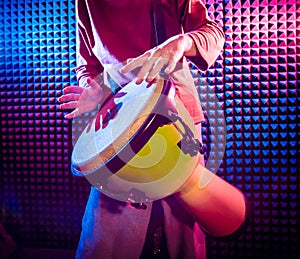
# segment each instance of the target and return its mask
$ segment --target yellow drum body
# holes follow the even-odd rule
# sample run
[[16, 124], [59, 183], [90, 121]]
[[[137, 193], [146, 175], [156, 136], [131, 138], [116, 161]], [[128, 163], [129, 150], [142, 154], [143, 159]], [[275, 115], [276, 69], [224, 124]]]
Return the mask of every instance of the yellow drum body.
[[[189, 154], [184, 154], [178, 143], [182, 140], [182, 134], [185, 130], [179, 122], [175, 122], [160, 126], [149, 140], [135, 156], [129, 161], [116, 173], [110, 179], [110, 186], [114, 186], [114, 189], [121, 190], [125, 188], [128, 192], [132, 187], [135, 191], [134, 195], [139, 195], [137, 192], [139, 191], [142, 198], [132, 197], [132, 201], [144, 201], [153, 200], [165, 197], [177, 191], [189, 177], [198, 163], [199, 155], [197, 154], [193, 156]], [[175, 101], [178, 114], [188, 123], [194, 134], [197, 135], [194, 125], [192, 120], [183, 106], [177, 97]]]

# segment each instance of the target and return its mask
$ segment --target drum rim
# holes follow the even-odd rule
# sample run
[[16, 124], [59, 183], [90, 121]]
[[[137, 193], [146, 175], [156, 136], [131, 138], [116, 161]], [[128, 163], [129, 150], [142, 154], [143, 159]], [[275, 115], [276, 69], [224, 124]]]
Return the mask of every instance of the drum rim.
[[[160, 125], [171, 122], [168, 118], [166, 114], [163, 115], [157, 112], [162, 108], [162, 103], [166, 106], [168, 105], [166, 101], [171, 88], [171, 82], [168, 80], [159, 79], [158, 82], [162, 84], [162, 89], [160, 93], [158, 99], [153, 108], [146, 118], [140, 126], [136, 131], [118, 151], [112, 155], [109, 159], [102, 163], [96, 162], [99, 158], [100, 154], [95, 155], [91, 160], [86, 162], [84, 168], [90, 164], [96, 163], [97, 166], [93, 166], [88, 172], [81, 172], [85, 170], [80, 169], [82, 165], [75, 165], [74, 166], [72, 162], [71, 170], [74, 175], [78, 176], [82, 176], [105, 172], [108, 170], [113, 174], [117, 173], [126, 163], [124, 160], [124, 157], [126, 157], [127, 162], [135, 156], [127, 156], [126, 154], [128, 150], [133, 151], [136, 155], [149, 140], [155, 132]], [[106, 98], [102, 105], [103, 108], [110, 98]], [[117, 93], [123, 88], [121, 88], [115, 93]], [[114, 94], [109, 95], [113, 96]], [[129, 152], [130, 154], [133, 152]], [[120, 156], [123, 158], [122, 160]]]

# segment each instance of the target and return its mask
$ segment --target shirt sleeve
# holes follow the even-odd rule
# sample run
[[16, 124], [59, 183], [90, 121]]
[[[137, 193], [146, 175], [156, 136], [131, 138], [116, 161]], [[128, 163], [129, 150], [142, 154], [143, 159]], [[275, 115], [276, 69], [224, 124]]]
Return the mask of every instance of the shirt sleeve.
[[179, 8], [181, 15], [181, 21], [185, 34], [189, 35], [194, 41], [199, 55], [195, 57], [188, 57], [199, 69], [203, 70], [207, 70], [216, 60], [220, 53], [223, 48], [224, 43], [225, 39], [223, 31], [219, 28], [217, 24], [209, 18], [205, 5], [199, 0], [179, 0]]
[[87, 86], [87, 78], [89, 77], [94, 78], [98, 76], [103, 71], [103, 67], [98, 58], [94, 54], [92, 50], [95, 44], [91, 23], [90, 21], [88, 9], [84, 0], [76, 0], [77, 32], [77, 40], [76, 44], [77, 46], [77, 65], [75, 71], [77, 76], [78, 84], [83, 87]]

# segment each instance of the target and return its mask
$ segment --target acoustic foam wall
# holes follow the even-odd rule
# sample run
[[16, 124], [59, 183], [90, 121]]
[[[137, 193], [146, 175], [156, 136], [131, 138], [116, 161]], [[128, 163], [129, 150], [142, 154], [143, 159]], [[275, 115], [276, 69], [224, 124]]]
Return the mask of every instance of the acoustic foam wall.
[[[205, 4], [210, 14], [222, 27], [226, 36], [224, 51], [211, 69], [205, 73], [193, 72], [206, 116], [203, 126], [204, 142], [211, 153], [217, 144], [226, 148], [218, 174], [244, 192], [251, 206], [251, 218], [243, 234], [237, 239], [226, 241], [208, 238], [208, 258], [296, 258], [299, 240], [299, 133], [299, 29], [300, 5], [295, 1], [209, 1]], [[0, 85], [1, 107], [1, 219], [6, 228], [20, 246], [59, 248], [75, 248], [79, 237], [81, 220], [89, 188], [87, 183], [72, 176], [70, 170], [70, 154], [72, 150], [72, 134], [71, 123], [63, 118], [63, 113], [57, 109], [57, 100], [64, 86], [75, 83], [74, 69], [76, 65], [75, 28], [75, 14], [74, 1], [0, 0]], [[211, 102], [210, 95], [213, 90], [219, 102]], [[226, 121], [225, 132], [222, 121], [223, 117]], [[206, 160], [213, 156], [207, 153]]]
[[215, 90], [223, 104], [227, 127], [226, 151], [223, 163], [219, 172], [225, 179], [239, 187], [245, 194], [251, 205], [251, 219], [246, 232], [237, 240], [224, 243], [213, 240], [209, 250], [209, 258], [296, 258], [298, 240], [297, 235], [299, 220], [299, 93], [298, 85], [299, 81], [299, 22], [300, 6], [294, 1], [226, 1], [215, 3], [211, 1], [207, 2], [208, 10], [214, 15], [216, 20], [221, 20], [226, 37], [226, 41], [222, 57], [209, 72], [204, 75], [209, 83]]
[[57, 108], [57, 97], [61, 95], [62, 88], [75, 80], [73, 69], [75, 65], [75, 14], [74, 4], [70, 1], [0, 1], [0, 23], [1, 29], [0, 42], [1, 54], [0, 63], [1, 107], [1, 188], [3, 199], [1, 207], [3, 213], [2, 219], [11, 234], [21, 246], [72, 248], [76, 245], [80, 229], [82, 212], [86, 198], [86, 186], [77, 184], [70, 173], [69, 156], [70, 152], [70, 123], [63, 118], [63, 114]]

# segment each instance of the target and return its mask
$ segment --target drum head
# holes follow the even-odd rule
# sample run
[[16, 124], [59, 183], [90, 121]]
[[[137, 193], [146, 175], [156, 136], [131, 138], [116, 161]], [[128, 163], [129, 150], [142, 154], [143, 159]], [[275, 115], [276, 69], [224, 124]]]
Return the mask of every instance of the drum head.
[[[145, 125], [158, 104], [162, 94], [167, 91], [164, 81], [161, 80], [155, 83], [150, 83], [144, 82], [138, 85], [134, 81], [128, 84], [104, 103], [99, 111], [86, 127], [78, 139], [73, 149], [71, 160], [72, 172], [76, 175], [85, 175], [91, 173], [100, 168], [105, 166], [110, 161], [127, 145], [129, 144], [131, 140]], [[131, 157], [134, 157], [134, 152], [132, 152]], [[130, 157], [125, 158], [130, 160]]]

